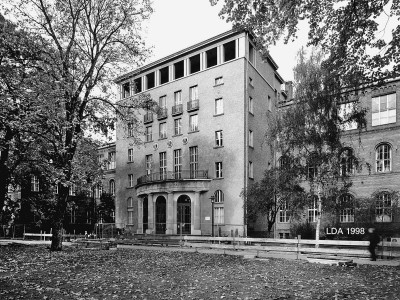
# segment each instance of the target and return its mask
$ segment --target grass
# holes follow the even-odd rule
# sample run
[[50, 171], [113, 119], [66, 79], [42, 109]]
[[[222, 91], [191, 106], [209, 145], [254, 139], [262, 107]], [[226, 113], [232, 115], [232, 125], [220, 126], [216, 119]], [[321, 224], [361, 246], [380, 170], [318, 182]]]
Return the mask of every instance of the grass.
[[221, 299], [378, 299], [400, 299], [400, 267], [362, 265], [352, 268], [314, 264], [303, 261], [277, 259], [255, 260], [246, 260], [241, 257], [199, 253], [144, 250], [78, 250], [68, 247], [64, 251], [51, 254], [44, 246], [0, 246], [0, 299]]

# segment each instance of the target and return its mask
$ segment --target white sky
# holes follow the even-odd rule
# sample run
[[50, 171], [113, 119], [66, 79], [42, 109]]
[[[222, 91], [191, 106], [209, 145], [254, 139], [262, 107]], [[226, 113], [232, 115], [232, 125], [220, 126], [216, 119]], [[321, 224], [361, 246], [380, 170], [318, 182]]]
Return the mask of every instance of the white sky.
[[[222, 20], [218, 15], [221, 5], [211, 6], [208, 0], [153, 0], [154, 13], [152, 15], [147, 27], [147, 36], [146, 40], [147, 46], [153, 46], [153, 56], [145, 63], [149, 63], [224, 32], [231, 29], [231, 25]], [[278, 71], [285, 80], [293, 80], [293, 68], [296, 62], [296, 55], [301, 46], [306, 44], [306, 33], [299, 36], [298, 40], [287, 45], [281, 43], [270, 48], [271, 55], [279, 67]]]

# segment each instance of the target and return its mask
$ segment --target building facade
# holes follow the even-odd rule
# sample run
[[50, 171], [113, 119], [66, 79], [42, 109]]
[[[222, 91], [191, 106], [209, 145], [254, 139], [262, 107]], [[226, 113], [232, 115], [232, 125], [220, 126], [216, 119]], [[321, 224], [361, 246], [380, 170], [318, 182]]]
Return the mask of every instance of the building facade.
[[115, 79], [120, 88], [120, 100], [138, 96], [142, 93], [149, 93], [154, 101], [158, 102], [159, 109], [157, 114], [142, 110], [139, 117], [143, 120], [142, 144], [138, 145], [133, 140], [130, 123], [124, 131], [120, 125], [117, 130], [116, 147], [116, 223], [125, 224], [125, 230], [135, 233], [177, 234], [205, 235], [209, 233], [247, 235], [246, 216], [241, 192], [249, 183], [261, 179], [264, 171], [272, 161], [269, 147], [265, 142], [266, 125], [273, 114], [277, 100], [287, 95], [279, 89], [283, 81], [277, 71], [277, 66], [271, 57], [264, 58], [255, 50], [251, 35], [245, 31], [228, 31]]
[[[372, 226], [377, 228], [382, 236], [389, 237], [400, 237], [400, 211], [399, 207], [400, 177], [400, 123], [399, 99], [400, 95], [400, 79], [387, 81], [383, 86], [369, 86], [359, 91], [360, 96], [359, 105], [367, 110], [366, 120], [367, 124], [366, 129], [359, 133], [355, 125], [346, 127], [343, 133], [343, 142], [346, 148], [341, 159], [341, 171], [351, 175], [353, 184], [348, 193], [339, 197], [338, 202], [340, 207], [336, 212], [332, 221], [332, 216], [322, 215], [321, 224], [342, 229], [343, 233], [340, 237], [352, 236], [352, 238], [361, 238], [366, 234], [367, 228]], [[289, 210], [282, 208], [277, 216], [276, 231], [276, 236], [283, 238], [293, 237], [290, 230], [292, 222]], [[312, 225], [316, 223], [316, 207], [310, 206], [305, 213], [305, 219]], [[360, 165], [357, 169], [346, 155], [347, 151], [353, 152], [360, 160]], [[335, 234], [327, 228], [323, 228], [325, 238], [333, 237]], [[345, 111], [345, 106], [351, 106], [351, 102], [341, 104], [341, 112]]]

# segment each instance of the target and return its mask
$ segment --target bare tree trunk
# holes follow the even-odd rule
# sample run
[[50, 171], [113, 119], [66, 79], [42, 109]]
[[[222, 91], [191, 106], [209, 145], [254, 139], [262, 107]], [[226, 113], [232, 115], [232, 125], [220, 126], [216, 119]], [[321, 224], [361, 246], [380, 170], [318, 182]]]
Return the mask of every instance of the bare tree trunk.
[[319, 248], [320, 233], [321, 219], [322, 206], [321, 191], [321, 184], [318, 184], [318, 190], [317, 211], [316, 229], [315, 240], [315, 248]]
[[57, 222], [53, 228], [52, 229], [52, 235], [51, 246], [50, 250], [53, 251], [60, 251], [62, 250], [62, 246], [63, 236], [62, 238], [63, 229], [62, 222]]

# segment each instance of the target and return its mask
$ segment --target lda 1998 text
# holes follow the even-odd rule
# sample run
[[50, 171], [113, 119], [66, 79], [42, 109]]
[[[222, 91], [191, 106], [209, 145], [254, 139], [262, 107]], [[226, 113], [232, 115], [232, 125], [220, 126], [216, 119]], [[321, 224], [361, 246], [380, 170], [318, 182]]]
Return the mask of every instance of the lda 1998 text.
[[357, 234], [357, 235], [361, 234], [365, 234], [365, 229], [363, 228], [337, 228], [334, 227], [330, 228], [326, 228], [326, 234], [329, 235], [341, 235], [345, 234], [352, 235]]

